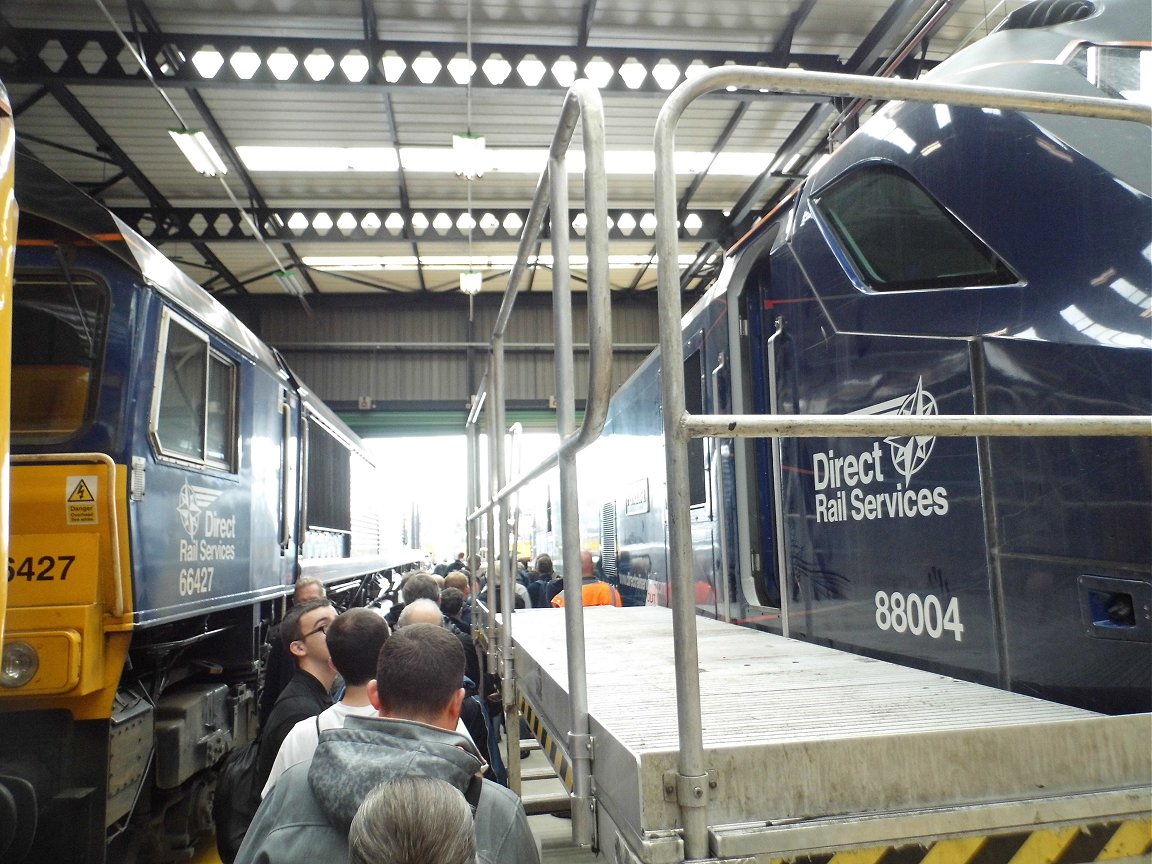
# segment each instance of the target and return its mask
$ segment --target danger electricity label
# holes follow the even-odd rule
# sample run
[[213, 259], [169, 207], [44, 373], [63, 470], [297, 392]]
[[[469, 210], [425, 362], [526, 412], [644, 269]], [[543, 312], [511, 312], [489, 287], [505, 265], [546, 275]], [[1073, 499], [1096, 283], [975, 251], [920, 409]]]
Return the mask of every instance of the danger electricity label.
[[66, 482], [66, 495], [67, 523], [72, 524], [94, 524], [98, 522], [97, 502], [98, 496], [98, 477], [94, 475], [85, 475], [81, 476], [68, 476]]

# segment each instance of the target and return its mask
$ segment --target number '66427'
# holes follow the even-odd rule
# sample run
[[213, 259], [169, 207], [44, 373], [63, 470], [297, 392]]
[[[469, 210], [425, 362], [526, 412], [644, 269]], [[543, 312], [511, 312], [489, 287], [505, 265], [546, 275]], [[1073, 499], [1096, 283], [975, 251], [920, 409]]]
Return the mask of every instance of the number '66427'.
[[28, 556], [18, 560], [12, 557], [8, 557], [8, 581], [11, 582], [19, 578], [29, 582], [36, 581], [66, 581], [70, 569], [75, 561], [75, 556], [67, 555], [54, 556], [50, 555]]

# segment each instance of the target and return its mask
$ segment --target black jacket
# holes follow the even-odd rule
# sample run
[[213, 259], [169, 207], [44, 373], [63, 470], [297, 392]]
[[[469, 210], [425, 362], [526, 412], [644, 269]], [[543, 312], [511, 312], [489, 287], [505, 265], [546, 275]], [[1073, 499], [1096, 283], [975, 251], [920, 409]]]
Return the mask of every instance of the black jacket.
[[304, 670], [298, 668], [279, 696], [260, 734], [260, 751], [257, 766], [258, 788], [262, 789], [267, 780], [281, 744], [288, 733], [298, 721], [315, 716], [334, 703], [323, 683]]

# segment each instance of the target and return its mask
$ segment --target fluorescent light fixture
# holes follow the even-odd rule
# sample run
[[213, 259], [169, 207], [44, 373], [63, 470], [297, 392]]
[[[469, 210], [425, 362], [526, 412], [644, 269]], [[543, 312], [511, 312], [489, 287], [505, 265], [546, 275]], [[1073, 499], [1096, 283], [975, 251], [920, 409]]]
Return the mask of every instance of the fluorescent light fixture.
[[[549, 163], [547, 149], [486, 148], [483, 137], [454, 134], [452, 150], [445, 147], [403, 147], [398, 151], [387, 147], [344, 147], [237, 146], [236, 150], [248, 171], [312, 172], [331, 171], [393, 172], [401, 166], [407, 173], [447, 173], [452, 171], [463, 176], [481, 177], [486, 173], [539, 175]], [[708, 169], [710, 175], [756, 177], [776, 156], [769, 152], [723, 152], [717, 155], [703, 151], [679, 151], [674, 154], [674, 170], [679, 175], [696, 175]], [[653, 175], [655, 162], [651, 150], [610, 150], [605, 153], [605, 171], [611, 175]], [[585, 170], [585, 155], [579, 150], [567, 153], [566, 166], [569, 173], [580, 174]]]
[[[302, 261], [307, 268], [325, 271], [413, 271], [419, 267], [431, 271], [461, 271], [462, 275], [471, 272], [477, 275], [486, 271], [509, 271], [515, 264], [515, 255], [482, 256], [478, 255], [426, 255], [419, 258], [412, 256], [305, 256]], [[643, 254], [631, 255], [608, 255], [609, 269], [630, 269], [656, 263], [659, 256]], [[529, 256], [528, 266], [552, 267], [552, 255]], [[571, 255], [568, 262], [573, 269], [584, 270], [588, 265], [587, 255]], [[695, 254], [677, 255], [677, 267], [684, 268], [694, 262]]]
[[215, 150], [208, 138], [202, 130], [182, 130], [170, 129], [169, 134], [179, 147], [194, 169], [199, 173], [205, 176], [211, 177], [227, 174], [227, 167]]
[[273, 274], [283, 290], [289, 295], [301, 297], [305, 295], [305, 289], [299, 280], [297, 275], [294, 271], [280, 270]]
[[481, 272], [473, 270], [469, 270], [459, 274], [460, 290], [471, 297], [479, 293], [482, 287], [483, 276]]
[[453, 134], [452, 139], [453, 161], [455, 173], [469, 180], [483, 178], [486, 166], [485, 137], [468, 134]]
[[249, 171], [312, 172], [340, 172], [349, 171], [382, 173], [397, 171], [400, 161], [395, 149], [390, 147], [347, 147], [240, 146], [235, 149]]

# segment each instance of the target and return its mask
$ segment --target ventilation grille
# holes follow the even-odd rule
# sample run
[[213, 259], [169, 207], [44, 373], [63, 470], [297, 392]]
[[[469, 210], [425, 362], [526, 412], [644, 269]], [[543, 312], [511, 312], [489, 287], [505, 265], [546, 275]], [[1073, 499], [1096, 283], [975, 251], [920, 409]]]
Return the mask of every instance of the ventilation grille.
[[1016, 10], [1007, 17], [999, 29], [1004, 30], [1042, 28], [1082, 20], [1096, 13], [1097, 6], [1089, 0], [1037, 0]]
[[617, 540], [615, 503], [611, 502], [603, 505], [601, 512], [601, 526], [600, 530], [601, 550], [601, 567], [604, 577], [615, 582], [618, 576], [617, 563]]

